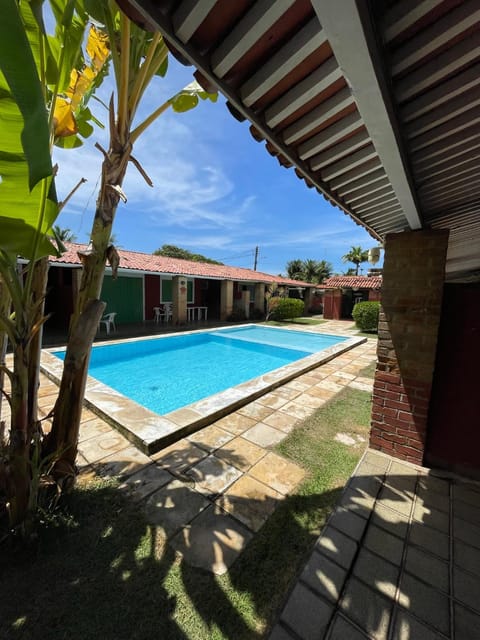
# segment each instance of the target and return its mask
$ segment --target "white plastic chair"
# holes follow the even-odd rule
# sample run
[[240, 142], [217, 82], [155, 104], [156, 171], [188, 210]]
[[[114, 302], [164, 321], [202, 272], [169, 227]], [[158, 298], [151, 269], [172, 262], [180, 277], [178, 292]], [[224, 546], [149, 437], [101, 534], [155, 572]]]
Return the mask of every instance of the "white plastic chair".
[[172, 303], [170, 302], [166, 302], [168, 303], [163, 303], [164, 310], [165, 322], [168, 322], [172, 317]]
[[117, 314], [116, 312], [112, 312], [102, 317], [99, 324], [101, 325], [103, 324], [105, 325], [107, 336], [110, 332], [110, 328], [112, 328], [114, 332], [115, 330], [116, 332], [115, 318]]

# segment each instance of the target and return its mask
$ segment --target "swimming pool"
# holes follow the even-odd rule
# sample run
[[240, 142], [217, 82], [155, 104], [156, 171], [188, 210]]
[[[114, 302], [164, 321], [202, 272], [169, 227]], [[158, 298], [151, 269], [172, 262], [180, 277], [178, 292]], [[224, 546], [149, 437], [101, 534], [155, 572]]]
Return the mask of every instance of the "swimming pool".
[[[346, 340], [344, 337], [250, 325], [241, 327], [123, 342], [93, 347], [89, 369], [91, 376], [157, 414], [163, 415], [290, 364]], [[56, 351], [55, 355], [62, 358], [65, 352]]]

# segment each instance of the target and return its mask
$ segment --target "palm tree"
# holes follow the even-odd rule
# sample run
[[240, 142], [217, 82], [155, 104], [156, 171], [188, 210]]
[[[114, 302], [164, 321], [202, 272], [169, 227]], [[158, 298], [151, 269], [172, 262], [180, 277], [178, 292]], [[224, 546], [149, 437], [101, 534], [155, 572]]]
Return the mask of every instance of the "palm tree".
[[287, 274], [289, 278], [297, 280], [303, 280], [303, 261], [299, 259], [295, 259], [288, 262], [286, 268]]
[[53, 229], [56, 236], [61, 242], [76, 242], [77, 236], [68, 228], [63, 228], [58, 225], [54, 225]]
[[324, 260], [318, 261], [317, 269], [317, 273], [318, 283], [320, 284], [327, 279], [331, 277], [333, 270], [332, 264]]
[[355, 275], [358, 275], [359, 265], [364, 262], [368, 261], [368, 250], [364, 250], [359, 246], [352, 246], [350, 251], [342, 257], [342, 262], [352, 262], [355, 266]]

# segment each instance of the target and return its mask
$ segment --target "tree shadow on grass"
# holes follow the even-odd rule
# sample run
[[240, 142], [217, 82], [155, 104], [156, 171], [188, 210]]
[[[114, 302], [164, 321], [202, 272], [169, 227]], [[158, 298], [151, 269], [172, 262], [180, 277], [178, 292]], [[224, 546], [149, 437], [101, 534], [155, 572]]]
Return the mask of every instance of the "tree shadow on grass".
[[[352, 514], [366, 526], [362, 538], [370, 535], [369, 557], [376, 560], [376, 573], [368, 585], [368, 572], [362, 584], [355, 576], [339, 589], [347, 598], [345, 612], [367, 632], [375, 632], [384, 625], [409, 624], [405, 610], [393, 616], [393, 597], [381, 592], [364, 603], [365, 592], [372, 594], [389, 582], [396, 588], [400, 573], [392, 578], [392, 557], [382, 558], [382, 541], [404, 548], [406, 520], [400, 516], [387, 518], [381, 510], [369, 521], [369, 511], [365, 504], [380, 492], [390, 503], [390, 517], [398, 504], [400, 511], [418, 479], [415, 474], [389, 477], [387, 488], [377, 472], [354, 481], [342, 496], [339, 488], [313, 495], [295, 495], [284, 499], [225, 575], [219, 576], [189, 565], [165, 541], [161, 528], [147, 524], [140, 505], [122, 495], [111, 481], [97, 481], [89, 488], [77, 491], [71, 498], [70, 510], [79, 524], [47, 529], [42, 536], [39, 555], [33, 564], [13, 565], [4, 552], [0, 561], [0, 637], [15, 640], [102, 638], [108, 640], [160, 638], [168, 640], [224, 638], [235, 640], [252, 640], [267, 637], [268, 631], [309, 556], [319, 532], [312, 522], [320, 529], [340, 496], [342, 509]], [[349, 533], [342, 530], [342, 520], [335, 515], [329, 526], [330, 546], [316, 550], [339, 567], [345, 565], [344, 556], [354, 545], [353, 574], [357, 562], [366, 562], [365, 553], [351, 541]], [[229, 521], [210, 495], [209, 503], [199, 514], [216, 509], [222, 514], [204, 552], [214, 564], [233, 540]], [[419, 548], [428, 539], [430, 515], [426, 509], [423, 521], [414, 523], [412, 532]], [[184, 500], [185, 487], [174, 485], [164, 505], [174, 508]], [[414, 576], [407, 573], [407, 579], [400, 584], [403, 596], [413, 602]], [[325, 579], [309, 585], [310, 591], [320, 590], [329, 580], [327, 563]], [[329, 626], [335, 625], [339, 613], [333, 610]], [[245, 506], [256, 507], [259, 501], [245, 499]], [[442, 624], [448, 612], [437, 613]], [[182, 530], [180, 524], [172, 535]]]

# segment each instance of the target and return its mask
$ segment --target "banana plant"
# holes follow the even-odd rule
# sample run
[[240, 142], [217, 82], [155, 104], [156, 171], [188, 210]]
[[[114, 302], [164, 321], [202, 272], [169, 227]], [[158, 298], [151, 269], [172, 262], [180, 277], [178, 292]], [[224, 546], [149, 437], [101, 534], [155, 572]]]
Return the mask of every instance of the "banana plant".
[[114, 278], [119, 259], [111, 240], [112, 229], [119, 200], [127, 201], [122, 188], [127, 169], [130, 163], [138, 170], [149, 186], [154, 186], [140, 163], [133, 155], [134, 143], [168, 108], [179, 113], [192, 109], [202, 100], [217, 100], [217, 94], [209, 93], [193, 82], [157, 107], [145, 118], [138, 121], [137, 115], [145, 92], [156, 76], [165, 76], [168, 65], [168, 50], [160, 33], [146, 32], [137, 26], [110, 0], [92, 1], [85, 4], [110, 44], [115, 90], [108, 106], [109, 140], [108, 150], [96, 145], [103, 157], [100, 186], [88, 249], [80, 255], [83, 267], [79, 293], [70, 326], [70, 335], [64, 361], [64, 367], [58, 399], [54, 408], [52, 428], [46, 440], [45, 453], [61, 452], [53, 470], [57, 481], [68, 488], [74, 481], [80, 420], [91, 348], [97, 327], [106, 304], [99, 300], [107, 261], [111, 265]]
[[[0, 154], [0, 223], [2, 230], [0, 238], [0, 289], [3, 295], [0, 310], [0, 333], [7, 336], [13, 352], [13, 366], [7, 367], [2, 357], [0, 365], [0, 391], [9, 400], [11, 416], [8, 447], [4, 441], [0, 442], [0, 492], [5, 494], [11, 528], [28, 534], [32, 524], [32, 507], [35, 503], [32, 462], [32, 451], [38, 451], [41, 430], [37, 415], [37, 396], [42, 325], [45, 320], [43, 311], [48, 267], [48, 255], [57, 252], [57, 244], [52, 243], [52, 226], [60, 210], [55, 191], [55, 170], [51, 160], [52, 145], [68, 139], [79, 139], [78, 134], [88, 135], [94, 130], [84, 126], [92, 117], [86, 106], [89, 94], [102, 78], [102, 67], [97, 60], [86, 63], [81, 48], [88, 20], [83, 3], [70, 0], [55, 0], [51, 3], [56, 22], [56, 35], [48, 36], [43, 22], [42, 2], [17, 2], [13, 0], [4, 0], [0, 25], [0, 127], [3, 148]], [[92, 66], [94, 70], [80, 91], [71, 80], [77, 74], [83, 78]], [[70, 130], [64, 128], [62, 114], [69, 114]], [[3, 381], [5, 375], [9, 381], [10, 393], [5, 395]], [[17, 256], [24, 258], [27, 264], [19, 270]], [[6, 344], [0, 334], [0, 345]]]

